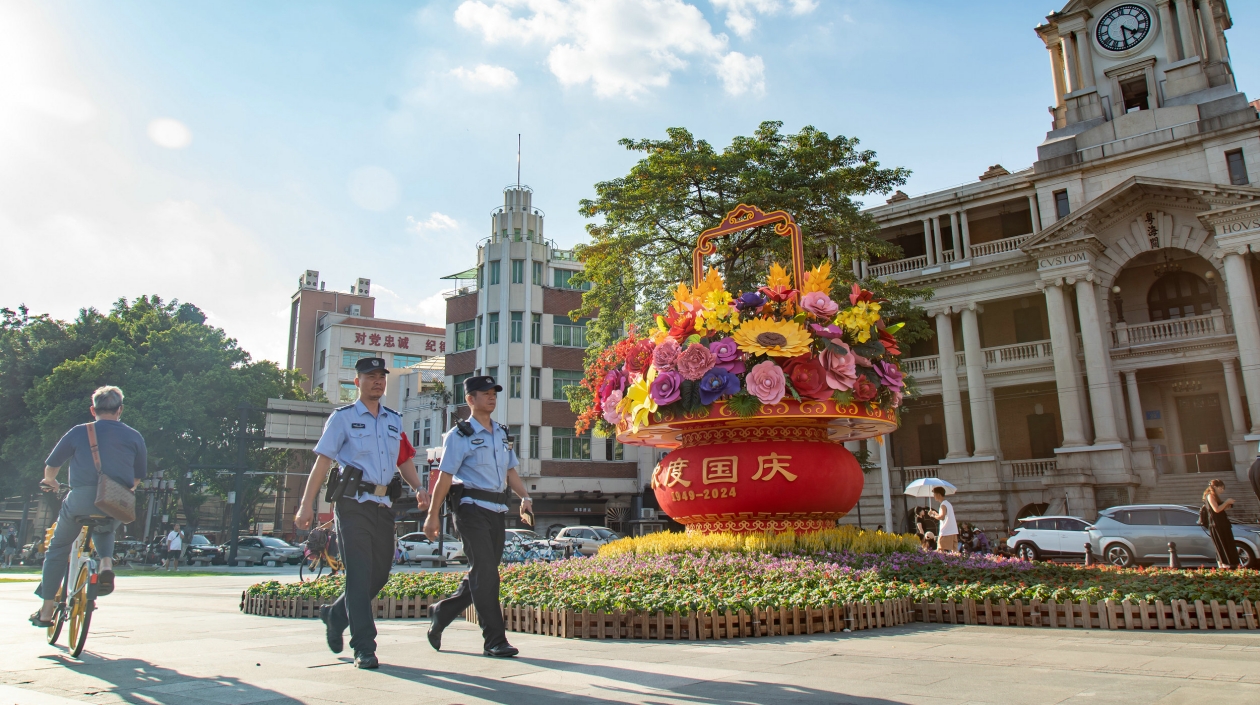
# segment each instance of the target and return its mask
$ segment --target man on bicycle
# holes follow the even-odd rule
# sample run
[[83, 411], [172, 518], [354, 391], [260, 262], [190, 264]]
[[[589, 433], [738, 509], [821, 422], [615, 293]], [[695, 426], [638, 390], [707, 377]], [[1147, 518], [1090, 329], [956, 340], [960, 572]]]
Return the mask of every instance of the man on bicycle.
[[[69, 461], [69, 492], [62, 503], [53, 537], [46, 550], [41, 581], [34, 593], [44, 600], [41, 609], [30, 616], [32, 625], [42, 628], [50, 627], [56, 604], [55, 597], [67, 570], [71, 547], [85, 523], [85, 518], [104, 514], [95, 505], [98, 479], [86, 423], [73, 428], [64, 435], [48, 457], [41, 484], [46, 491], [60, 491], [60, 485], [56, 478], [61, 466]], [[91, 411], [93, 415], [102, 472], [132, 489], [147, 473], [147, 447], [141, 434], [119, 420], [123, 409], [123, 392], [115, 386], [102, 386], [93, 393]], [[93, 540], [99, 559], [97, 595], [109, 595], [114, 589], [115, 575], [111, 568], [115, 533], [120, 521], [113, 521], [94, 530]]]

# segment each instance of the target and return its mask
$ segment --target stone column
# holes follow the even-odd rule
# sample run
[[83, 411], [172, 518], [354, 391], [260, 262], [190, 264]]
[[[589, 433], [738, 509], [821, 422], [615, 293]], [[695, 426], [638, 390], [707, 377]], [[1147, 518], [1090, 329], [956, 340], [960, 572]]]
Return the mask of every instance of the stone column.
[[961, 261], [965, 259], [957, 212], [950, 212], [949, 214], [951, 229], [951, 233], [954, 256], [954, 261]]
[[1219, 62], [1221, 58], [1216, 23], [1209, 3], [1205, 0], [1194, 0], [1198, 10], [1200, 22], [1203, 28], [1202, 34], [1204, 38], [1206, 51], [1208, 60], [1212, 62]]
[[1147, 437], [1144, 422], [1144, 414], [1139, 394], [1136, 377], [1136, 371], [1120, 372], [1125, 379], [1129, 400], [1129, 410], [1132, 421], [1131, 426], [1132, 436], [1135, 441], [1147, 441]]
[[1234, 359], [1226, 359], [1221, 361], [1223, 368], [1224, 379], [1231, 416], [1233, 436], [1240, 437], [1246, 433], [1244, 410], [1236, 374], [1235, 363]]
[[1170, 63], [1178, 61], [1183, 57], [1179, 53], [1175, 35], [1172, 30], [1173, 26], [1173, 22], [1169, 0], [1157, 0], [1157, 4], [1160, 15], [1160, 30], [1163, 35], [1167, 55]]
[[1066, 294], [1062, 286], [1057, 283], [1049, 283], [1044, 288], [1046, 299], [1054, 362], [1057, 392], [1064, 435], [1063, 447], [1085, 446], [1084, 423], [1081, 413], [1079, 378], [1072, 340], [1074, 332], [1068, 317]]
[[1072, 34], [1071, 33], [1061, 36], [1064, 58], [1064, 62], [1067, 78], [1067, 93], [1078, 91], [1081, 87], [1081, 81], [1077, 59], [1076, 43]]
[[938, 364], [942, 387], [943, 415], [946, 428], [947, 458], [956, 458], [967, 457], [964, 420], [958, 379], [951, 318], [949, 311], [936, 313], [936, 327], [939, 356]]
[[1079, 60], [1079, 70], [1083, 88], [1095, 87], [1095, 81], [1092, 60], [1092, 50], [1090, 44], [1090, 38], [1088, 30], [1083, 29], [1073, 32]]
[[1190, 0], [1177, 0], [1177, 10], [1180, 32], [1181, 45], [1186, 59], [1196, 56], [1201, 56], [1195, 22], [1190, 7]]
[[1055, 95], [1056, 107], [1062, 107], [1065, 103], [1063, 96], [1068, 92], [1065, 81], [1064, 60], [1062, 46], [1057, 42], [1048, 48], [1050, 54], [1052, 65], [1052, 76]]
[[1090, 334], [1101, 330], [1096, 288], [1093, 282], [1082, 279], [1076, 281], [1077, 303], [1080, 318], [1090, 399], [1095, 431], [1095, 444], [1119, 442], [1116, 424], [1116, 417], [1110, 385], [1111, 381], [1109, 370], [1110, 362], [1108, 346], [1099, 334]]
[[934, 252], [936, 253], [936, 263], [941, 264], [945, 262], [942, 240], [942, 236], [939, 216], [933, 216], [931, 220], [933, 235]]
[[931, 265], [936, 263], [936, 255], [933, 246], [931, 223], [930, 219], [925, 218], [922, 220], [924, 229], [925, 247], [927, 259], [927, 264]]
[[971, 255], [971, 247], [967, 212], [965, 209], [958, 212], [958, 217], [960, 224], [961, 230], [963, 254], [965, 259], [970, 259]]
[[1246, 258], [1237, 252], [1229, 252], [1224, 255], [1224, 271], [1226, 288], [1233, 316], [1236, 341], [1239, 351], [1242, 377], [1252, 422], [1251, 434], [1260, 433], [1260, 320], [1257, 316], [1257, 303]]
[[1033, 231], [1033, 235], [1039, 233], [1041, 229], [1041, 221], [1039, 213], [1039, 206], [1037, 196], [1035, 193], [1028, 196]]
[[984, 375], [985, 361], [978, 328], [977, 305], [973, 303], [961, 311], [961, 317], [966, 367], [966, 374], [971, 413], [974, 447], [973, 455], [980, 458], [995, 455], [994, 437], [990, 423], [990, 414], [987, 405], [989, 398], [986, 381]]

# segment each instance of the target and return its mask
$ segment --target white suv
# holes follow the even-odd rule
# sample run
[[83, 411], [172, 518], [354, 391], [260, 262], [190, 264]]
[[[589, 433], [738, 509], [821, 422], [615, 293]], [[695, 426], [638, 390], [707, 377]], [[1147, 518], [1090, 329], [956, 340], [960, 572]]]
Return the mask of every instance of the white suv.
[[1007, 545], [1018, 557], [1029, 561], [1050, 558], [1062, 558], [1084, 561], [1084, 546], [1090, 539], [1088, 531], [1089, 523], [1079, 517], [1063, 516], [1024, 517], [1007, 540]]
[[601, 545], [624, 537], [604, 527], [580, 526], [569, 526], [563, 528], [555, 537], [556, 542], [566, 542], [573, 546], [574, 553], [589, 556], [596, 555]]

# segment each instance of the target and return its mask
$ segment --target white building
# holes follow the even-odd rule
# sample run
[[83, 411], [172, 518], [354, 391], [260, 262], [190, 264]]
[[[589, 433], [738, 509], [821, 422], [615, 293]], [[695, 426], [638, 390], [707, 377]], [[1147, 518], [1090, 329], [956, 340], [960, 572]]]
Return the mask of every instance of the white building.
[[[996, 166], [971, 184], [910, 198], [899, 192], [885, 205], [870, 209], [886, 238], [903, 247], [903, 260], [859, 264], [862, 274], [935, 290], [925, 305], [937, 338], [909, 352], [905, 367], [917, 378], [925, 396], [907, 407], [893, 444], [896, 483], [935, 474], [960, 486], [959, 515], [989, 528], [1011, 527], [1016, 517], [1048, 508], [1092, 519], [1100, 508], [1139, 500], [1197, 504], [1209, 477], [1223, 477], [1243, 501], [1236, 515], [1260, 511], [1239, 481], [1254, 456], [1260, 435], [1260, 324], [1257, 319], [1256, 279], [1260, 271], [1260, 123], [1255, 105], [1236, 89], [1225, 32], [1233, 26], [1225, 0], [1074, 0], [1035, 29], [1048, 49], [1055, 99], [1051, 125], [1032, 167], [1012, 174]], [[878, 514], [878, 472], [867, 478], [866, 523]]]
[[[445, 329], [417, 323], [390, 320], [343, 313], [323, 312], [318, 316], [314, 347], [313, 371], [309, 374], [313, 386], [324, 390], [330, 400], [350, 403], [357, 399], [357, 389], [354, 383], [357, 360], [367, 357], [381, 357], [394, 374], [445, 352]], [[398, 403], [401, 388], [396, 378], [392, 378], [386, 404], [397, 409], [391, 402]]]

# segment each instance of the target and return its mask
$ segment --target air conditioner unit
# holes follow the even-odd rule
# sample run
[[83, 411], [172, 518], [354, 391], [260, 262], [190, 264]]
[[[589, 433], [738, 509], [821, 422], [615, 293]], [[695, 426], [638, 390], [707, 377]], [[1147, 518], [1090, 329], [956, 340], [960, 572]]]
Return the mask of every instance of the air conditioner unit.
[[639, 511], [639, 520], [655, 520], [657, 517], [657, 510], [650, 508], [641, 508]]
[[348, 305], [345, 310], [345, 313], [356, 316], [361, 315], [361, 305]]
[[306, 270], [304, 274], [300, 279], [300, 288], [307, 289], [305, 288], [314, 289], [319, 287], [319, 272], [316, 270]]
[[370, 289], [370, 279], [364, 278], [358, 278], [355, 290], [359, 296], [368, 296]]

